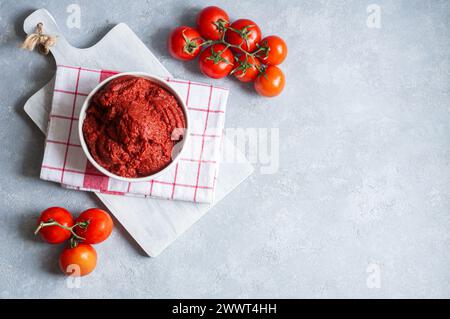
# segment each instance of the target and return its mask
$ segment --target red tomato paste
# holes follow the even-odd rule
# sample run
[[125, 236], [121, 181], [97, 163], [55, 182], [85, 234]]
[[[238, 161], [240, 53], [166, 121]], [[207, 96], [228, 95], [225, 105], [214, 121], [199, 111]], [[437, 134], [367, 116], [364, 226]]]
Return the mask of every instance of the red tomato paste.
[[166, 167], [172, 160], [172, 150], [175, 144], [183, 138], [179, 130], [185, 128], [186, 122], [183, 110], [174, 95], [159, 85], [147, 79], [131, 76], [123, 76], [110, 81], [94, 95], [87, 110], [82, 129], [86, 143], [92, 156], [96, 162], [109, 171], [119, 176], [132, 178], [143, 177], [156, 173]]

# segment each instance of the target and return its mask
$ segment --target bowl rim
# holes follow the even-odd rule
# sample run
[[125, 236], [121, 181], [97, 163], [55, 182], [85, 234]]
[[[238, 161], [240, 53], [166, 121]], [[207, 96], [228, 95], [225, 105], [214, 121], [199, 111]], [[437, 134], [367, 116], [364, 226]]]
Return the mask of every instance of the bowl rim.
[[[176, 165], [184, 152], [187, 143], [190, 138], [190, 121], [187, 107], [180, 95], [170, 83], [163, 78], [144, 72], [122, 72], [107, 78], [99, 83], [88, 95], [84, 101], [79, 113], [78, 132], [80, 143], [84, 153], [91, 164], [99, 171], [107, 176], [117, 180], [131, 183], [148, 182], [163, 174]], [[87, 109], [93, 96], [103, 87], [109, 82], [115, 79], [124, 76], [133, 76], [145, 78], [156, 83], [166, 89], [176, 97], [184, 113], [186, 126], [184, 132], [183, 140], [177, 143], [176, 145], [182, 143], [180, 150], [177, 154], [167, 166], [154, 174], [143, 177], [134, 178], [130, 178], [117, 175], [109, 171], [100, 165], [92, 156], [87, 146], [82, 129], [86, 114]]]

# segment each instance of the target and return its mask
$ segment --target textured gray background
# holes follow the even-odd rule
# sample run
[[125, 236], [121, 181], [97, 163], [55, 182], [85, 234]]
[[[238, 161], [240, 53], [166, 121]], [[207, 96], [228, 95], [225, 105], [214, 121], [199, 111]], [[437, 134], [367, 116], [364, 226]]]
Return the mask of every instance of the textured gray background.
[[[56, 261], [62, 247], [50, 247], [31, 235], [38, 212], [50, 205], [62, 205], [75, 212], [100, 204], [92, 195], [62, 189], [58, 185], [38, 180], [39, 168], [43, 152], [43, 136], [22, 111], [23, 104], [29, 96], [51, 79], [55, 67], [52, 59], [16, 49], [23, 36], [22, 21], [33, 10], [44, 6], [54, 15], [69, 41], [76, 46], [87, 47], [97, 42], [115, 23], [126, 22], [176, 77], [205, 81], [194, 62], [185, 64], [169, 58], [164, 42], [170, 29], [182, 23], [193, 24], [198, 9], [211, 2], [205, 1], [79, 1], [82, 11], [81, 29], [69, 29], [65, 26], [67, 5], [74, 1], [0, 1], [0, 141], [0, 293], [1, 297], [49, 297], [66, 298], [89, 297], [367, 297], [450, 297], [450, 111], [450, 1], [274, 1], [239, 1], [217, 1], [234, 19], [246, 16], [258, 22], [265, 34], [278, 34], [286, 39], [291, 53], [283, 66], [287, 79], [286, 91], [276, 99], [259, 98], [251, 90], [230, 79], [215, 82], [232, 88], [227, 118], [227, 127], [280, 127], [280, 171], [272, 175], [255, 174], [211, 211], [158, 258], [146, 259], [120, 224], [110, 239], [98, 247], [99, 266], [92, 275], [83, 279], [79, 289], [67, 289], [65, 278], [59, 274]], [[366, 5], [375, 2], [382, 7], [381, 30], [366, 27]], [[368, 264], [381, 266], [381, 288], [369, 289], [366, 284]]]

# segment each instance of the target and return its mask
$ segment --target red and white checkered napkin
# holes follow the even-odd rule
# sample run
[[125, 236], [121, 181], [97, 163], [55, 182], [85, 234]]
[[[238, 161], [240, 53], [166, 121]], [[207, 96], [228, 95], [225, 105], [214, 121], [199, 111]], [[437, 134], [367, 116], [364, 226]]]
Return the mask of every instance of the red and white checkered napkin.
[[227, 89], [204, 84], [172, 79], [167, 79], [185, 100], [188, 107], [191, 123], [191, 137], [181, 158], [176, 166], [166, 173], [149, 182], [139, 183], [128, 183], [109, 178], [94, 168], [87, 159], [81, 147], [78, 134], [78, 118], [82, 104], [90, 91], [100, 82], [117, 72], [58, 65], [51, 111], [49, 121], [44, 157], [41, 169], [41, 179], [58, 182], [66, 187], [89, 191], [118, 195], [149, 196], [170, 199], [209, 203], [213, 202], [216, 176], [218, 172], [221, 149], [221, 139], [224, 125], [226, 104], [228, 95]]

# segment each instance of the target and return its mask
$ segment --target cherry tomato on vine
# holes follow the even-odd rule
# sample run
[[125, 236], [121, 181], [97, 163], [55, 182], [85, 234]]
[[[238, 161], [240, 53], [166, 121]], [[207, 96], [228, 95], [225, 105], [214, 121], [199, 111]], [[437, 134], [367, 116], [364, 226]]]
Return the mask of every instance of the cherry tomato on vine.
[[226, 76], [233, 70], [234, 62], [234, 56], [230, 49], [224, 45], [219, 43], [206, 48], [200, 55], [199, 60], [199, 65], [202, 73], [209, 77], [217, 79], [222, 78]]
[[95, 269], [97, 261], [97, 254], [95, 250], [92, 246], [87, 244], [79, 243], [75, 248], [68, 247], [61, 253], [59, 261], [59, 265], [62, 272], [68, 275], [75, 276], [84, 276], [90, 273]]
[[199, 33], [201, 34], [201, 36], [208, 40], [219, 40], [228, 26], [230, 21], [228, 14], [220, 8], [215, 6], [209, 6], [200, 11], [197, 17], [196, 21]]
[[[36, 233], [39, 232], [44, 240], [51, 244], [58, 244], [63, 242], [69, 239], [71, 235], [70, 230], [64, 228], [57, 225], [56, 222], [65, 227], [72, 227], [74, 224], [74, 220], [70, 212], [64, 208], [60, 207], [50, 207], [42, 212], [38, 221], [38, 228], [36, 229]], [[52, 225], [53, 222], [56, 225]]]
[[233, 75], [241, 82], [250, 82], [256, 79], [259, 73], [260, 63], [256, 58], [243, 54], [238, 57], [237, 65], [233, 71]]
[[113, 221], [111, 217], [108, 213], [103, 210], [97, 208], [93, 208], [82, 212], [76, 220], [77, 225], [74, 229], [75, 233], [79, 236], [84, 238], [83, 243], [90, 244], [97, 244], [107, 239], [111, 233], [113, 228]]
[[194, 59], [200, 52], [201, 45], [203, 41], [200, 35], [197, 30], [191, 27], [185, 26], [180, 26], [172, 31], [169, 37], [168, 42], [168, 48], [170, 53], [174, 58], [185, 61]]
[[279, 95], [282, 91], [285, 85], [285, 78], [283, 72], [276, 66], [268, 66], [262, 74], [258, 76], [254, 83], [254, 86], [256, 90], [260, 95], [268, 97], [273, 97]]
[[278, 65], [282, 63], [285, 59], [287, 55], [288, 51], [287, 46], [283, 39], [277, 36], [273, 35], [272, 36], [268, 36], [261, 40], [259, 46], [262, 51], [256, 54], [260, 60], [264, 63], [268, 65]]
[[[226, 39], [228, 43], [237, 46], [241, 45], [241, 48], [250, 53], [254, 51], [261, 39], [261, 31], [256, 23], [248, 19], [239, 19], [232, 23], [226, 33]], [[234, 52], [238, 52], [241, 50], [234, 48], [232, 48]]]

